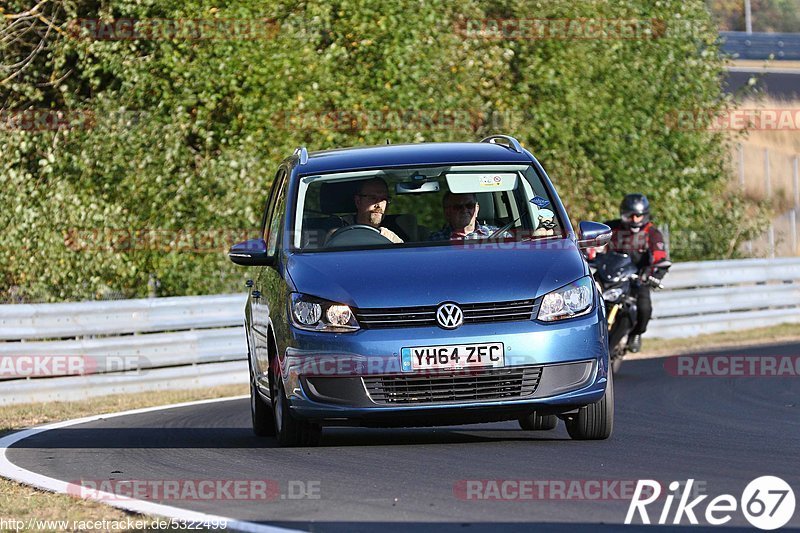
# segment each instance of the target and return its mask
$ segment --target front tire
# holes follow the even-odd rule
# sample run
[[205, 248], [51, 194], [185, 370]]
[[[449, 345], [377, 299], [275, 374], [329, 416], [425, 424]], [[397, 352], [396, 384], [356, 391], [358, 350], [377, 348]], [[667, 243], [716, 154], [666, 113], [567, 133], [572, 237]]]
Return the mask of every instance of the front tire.
[[322, 430], [321, 425], [296, 419], [291, 415], [283, 386], [283, 381], [280, 376], [273, 376], [271, 382], [273, 394], [272, 395], [274, 430], [279, 445], [283, 447], [310, 446], [318, 446]]
[[611, 435], [613, 429], [614, 405], [613, 371], [609, 371], [605, 394], [600, 401], [580, 408], [577, 414], [565, 420], [566, 429], [571, 438], [577, 440], [605, 440]]
[[558, 420], [557, 415], [541, 415], [535, 412], [523, 416], [518, 419], [520, 427], [524, 430], [551, 430], [556, 428]]
[[273, 417], [273, 411], [270, 405], [263, 398], [255, 384], [255, 379], [251, 369], [250, 374], [250, 399], [251, 415], [253, 432], [260, 437], [267, 437], [275, 435], [275, 425]]

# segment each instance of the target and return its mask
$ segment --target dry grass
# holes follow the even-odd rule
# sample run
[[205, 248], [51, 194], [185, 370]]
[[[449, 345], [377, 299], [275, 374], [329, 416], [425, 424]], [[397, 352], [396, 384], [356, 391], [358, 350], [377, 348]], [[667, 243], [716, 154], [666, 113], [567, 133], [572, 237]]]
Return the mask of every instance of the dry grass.
[[638, 354], [629, 356], [629, 359], [657, 357], [692, 353], [719, 348], [727, 348], [795, 342], [800, 341], [800, 324], [782, 324], [765, 328], [709, 334], [689, 338], [671, 339], [665, 339], [643, 338], [643, 351]]
[[[761, 100], [763, 101], [745, 101], [739, 106], [743, 110], [779, 110], [783, 113], [791, 113], [797, 129], [752, 129], [743, 137], [737, 135], [736, 142], [740, 144], [744, 161], [744, 190], [747, 196], [755, 200], [761, 200], [771, 197], [777, 213], [781, 213], [793, 207], [795, 194], [793, 174], [794, 158], [800, 155], [800, 101]], [[738, 188], [740, 181], [740, 156], [737, 147], [732, 152], [733, 169], [732, 185]], [[765, 150], [769, 152], [769, 189], [766, 179]]]
[[195, 390], [160, 391], [156, 393], [126, 394], [103, 396], [80, 401], [35, 403], [6, 406], [2, 408], [2, 419], [0, 419], [0, 435], [11, 431], [54, 422], [87, 416], [183, 402], [189, 401], [247, 394], [249, 389], [246, 384], [224, 386]]
[[800, 69], [800, 61], [794, 60], [759, 60], [737, 59], [731, 62], [731, 65], [737, 67], [745, 67], [753, 69], [769, 68], [792, 69]]
[[[13, 531], [7, 520], [21, 520], [24, 526], [21, 530], [52, 531], [157, 531], [148, 527], [114, 529], [108, 522], [115, 521], [141, 520], [145, 524], [150, 524], [155, 518], [130, 513], [92, 501], [79, 499], [68, 495], [54, 494], [14, 482], [0, 477], [0, 531]], [[248, 392], [247, 384], [241, 384], [197, 390], [163, 391], [156, 393], [105, 396], [76, 402], [54, 402], [3, 406], [0, 424], [0, 434], [37, 425], [98, 414], [197, 400], [240, 395]], [[67, 524], [30, 524], [31, 520], [48, 520], [67, 521]], [[87, 524], [80, 521], [101, 522], [98, 524]], [[107, 521], [106, 526], [102, 524], [103, 519]], [[95, 525], [102, 527], [86, 527]]]

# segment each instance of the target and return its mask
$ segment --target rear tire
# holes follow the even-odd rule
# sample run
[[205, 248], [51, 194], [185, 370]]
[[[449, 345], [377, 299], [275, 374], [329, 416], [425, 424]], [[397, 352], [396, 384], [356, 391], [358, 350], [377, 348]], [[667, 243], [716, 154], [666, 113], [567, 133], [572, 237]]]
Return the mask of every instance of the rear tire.
[[551, 430], [556, 428], [558, 420], [557, 415], [541, 415], [535, 412], [522, 416], [518, 419], [520, 427], [524, 430]]
[[608, 380], [604, 396], [600, 401], [580, 408], [577, 414], [565, 420], [566, 429], [571, 438], [577, 440], [600, 440], [607, 439], [611, 434], [613, 429], [614, 403], [613, 370], [608, 375]]
[[284, 392], [283, 381], [279, 375], [272, 377], [274, 430], [279, 446], [286, 447], [307, 446], [312, 447], [318, 445], [321, 438], [322, 427], [318, 424], [300, 420], [293, 417], [288, 407], [288, 403]]

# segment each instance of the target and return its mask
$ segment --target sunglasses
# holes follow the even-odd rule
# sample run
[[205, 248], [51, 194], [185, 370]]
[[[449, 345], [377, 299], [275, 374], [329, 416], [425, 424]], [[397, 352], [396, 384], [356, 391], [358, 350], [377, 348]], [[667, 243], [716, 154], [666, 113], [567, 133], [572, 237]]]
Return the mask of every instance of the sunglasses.
[[451, 204], [447, 205], [448, 209], [453, 209], [457, 210], [466, 209], [471, 210], [475, 208], [476, 204], [476, 202], [467, 202], [463, 203], [459, 203]]
[[391, 198], [383, 195], [365, 194], [357, 194], [357, 196], [367, 199], [367, 201], [374, 204], [375, 203], [385, 202], [389, 205], [392, 201]]

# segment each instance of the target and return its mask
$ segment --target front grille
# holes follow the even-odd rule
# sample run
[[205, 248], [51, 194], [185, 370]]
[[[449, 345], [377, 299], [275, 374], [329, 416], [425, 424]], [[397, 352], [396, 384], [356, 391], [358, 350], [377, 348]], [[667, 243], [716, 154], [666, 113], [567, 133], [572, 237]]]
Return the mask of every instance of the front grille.
[[388, 405], [395, 404], [423, 404], [502, 400], [528, 397], [533, 395], [539, 383], [542, 367], [515, 367], [511, 368], [469, 369], [422, 375], [378, 376], [362, 378], [370, 397], [375, 403]]
[[[436, 315], [437, 306], [423, 306], [417, 307], [358, 309], [352, 310], [362, 328], [367, 329], [419, 327], [437, 326]], [[538, 306], [539, 300], [530, 299], [504, 302], [469, 304], [458, 304], [464, 314], [464, 324], [529, 320]]]

